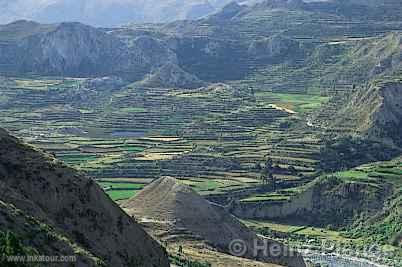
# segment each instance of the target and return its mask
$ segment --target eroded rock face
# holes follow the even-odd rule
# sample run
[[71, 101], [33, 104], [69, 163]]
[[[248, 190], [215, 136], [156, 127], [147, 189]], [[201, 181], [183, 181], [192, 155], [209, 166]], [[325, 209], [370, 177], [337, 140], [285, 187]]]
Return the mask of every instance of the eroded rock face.
[[299, 43], [292, 39], [279, 35], [274, 35], [274, 36], [267, 38], [260, 39], [255, 41], [249, 46], [248, 53], [252, 56], [265, 59], [274, 59], [279, 57], [283, 58], [284, 57], [291, 57], [300, 52], [299, 49]]
[[289, 220], [296, 221], [298, 220], [322, 227], [329, 225], [343, 226], [353, 221], [355, 217], [363, 213], [374, 215], [384, 207], [384, 202], [392, 193], [389, 185], [384, 184], [382, 188], [376, 188], [367, 184], [343, 182], [339, 179], [333, 177], [329, 177], [318, 182], [299, 194], [293, 197], [290, 201], [245, 203], [240, 202], [234, 204], [231, 208], [231, 212], [240, 218], [259, 219]]
[[[82, 77], [119, 75], [126, 79], [133, 81], [141, 79], [154, 68], [170, 62], [177, 63], [176, 55], [162, 41], [155, 38], [144, 36], [139, 36], [128, 43], [104, 31], [78, 23], [63, 23], [56, 25], [42, 25], [33, 27], [31, 22], [22, 21], [0, 27], [0, 33], [5, 33], [11, 30], [18, 31], [13, 34], [13, 38], [8, 39], [4, 44], [0, 44], [0, 50], [5, 52], [0, 54], [1, 71], [12, 73], [34, 73], [44, 75], [56, 75]], [[27, 32], [37, 29], [31, 33]]]
[[356, 122], [355, 126], [357, 131], [372, 138], [377, 138], [385, 140], [390, 140], [402, 146], [402, 81], [392, 80], [388, 81], [375, 82], [368, 87], [355, 92], [351, 99], [339, 113], [342, 116], [352, 117]]
[[382, 85], [378, 92], [378, 97], [383, 101], [371, 115], [371, 118], [373, 122], [371, 127], [368, 129], [368, 133], [375, 135], [379, 137], [387, 137], [392, 139], [396, 141], [397, 143], [402, 145], [402, 82], [396, 83], [389, 83]]
[[[153, 267], [157, 266], [165, 267], [169, 266], [167, 255], [157, 242], [147, 235], [136, 222], [122, 211], [103, 191], [92, 179], [83, 176], [52, 157], [42, 153], [10, 136], [4, 131], [0, 129], [0, 189], [1, 193], [0, 200], [7, 205], [12, 205], [24, 214], [52, 227], [55, 233], [65, 236], [71, 243], [75, 243], [94, 256], [105, 262], [107, 266], [136, 266]], [[35, 245], [35, 238], [30, 245]]]

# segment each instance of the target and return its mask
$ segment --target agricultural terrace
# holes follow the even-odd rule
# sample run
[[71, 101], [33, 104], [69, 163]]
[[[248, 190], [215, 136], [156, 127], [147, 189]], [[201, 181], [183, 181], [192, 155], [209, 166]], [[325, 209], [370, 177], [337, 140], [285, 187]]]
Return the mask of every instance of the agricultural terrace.
[[[273, 160], [273, 170], [278, 186], [286, 188], [302, 185], [317, 176], [318, 171], [320, 140], [313, 128], [307, 127], [305, 121], [307, 112], [327, 101], [326, 97], [304, 93], [278, 93], [251, 88], [241, 83], [217, 84], [194, 90], [155, 88], [142, 88], [134, 84], [115, 89], [87, 88], [85, 79], [49, 79], [34, 77], [30, 79], [10, 79], [1, 87], [0, 118], [1, 125], [29, 142], [53, 154], [58, 158], [96, 178], [108, 194], [117, 201], [129, 198], [145, 185], [157, 177], [164, 176], [176, 177], [203, 195], [221, 195], [244, 190], [252, 192], [261, 187], [261, 170], [268, 158]], [[267, 193], [262, 198], [286, 198], [291, 192], [284, 195]], [[258, 194], [250, 198], [261, 198]]]

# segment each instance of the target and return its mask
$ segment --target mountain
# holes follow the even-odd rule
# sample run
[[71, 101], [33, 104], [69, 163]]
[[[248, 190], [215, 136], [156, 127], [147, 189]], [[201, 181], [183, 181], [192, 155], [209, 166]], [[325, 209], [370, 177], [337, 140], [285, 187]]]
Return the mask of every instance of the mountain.
[[[31, 247], [37, 251], [39, 255], [76, 255], [78, 266], [145, 266], [149, 267], [160, 266], [169, 266], [167, 255], [160, 245], [145, 233], [138, 224], [121, 210], [103, 191], [92, 179], [86, 177], [49, 155], [45, 154], [13, 137], [3, 130], [0, 130], [0, 204], [0, 229], [6, 229], [19, 238], [24, 246]], [[61, 266], [71, 266], [67, 263]]]
[[79, 23], [66, 23], [45, 25], [27, 21], [18, 21], [0, 27], [0, 64], [2, 72], [11, 73], [29, 73], [83, 77], [88, 76], [96, 76], [117, 75], [122, 76], [129, 80], [138, 80], [155, 68], [169, 62], [173, 64], [177, 62], [175, 55], [161, 40], [146, 36], [137, 36], [128, 43], [104, 31]]
[[115, 26], [131, 22], [164, 22], [178, 19], [197, 18], [205, 15], [215, 10], [207, 0], [196, 0], [186, 1], [174, 0], [166, 1], [154, 0], [150, 1], [124, 0], [60, 0], [22, 1], [21, 0], [9, 2], [4, 0], [0, 2], [0, 8], [3, 15], [0, 23], [5, 23], [20, 19], [36, 20], [45, 23], [58, 23], [68, 21], [75, 21], [97, 26]]
[[[57, 23], [70, 21], [74, 21], [96, 26], [101, 26], [106, 27], [117, 26], [129, 23], [137, 23], [152, 22], [157, 23], [188, 19], [197, 19], [215, 12], [227, 4], [231, 2], [231, 0], [168, 0], [81, 0], [18, 0], [14, 1], [0, 0], [0, 11], [2, 15], [0, 19], [0, 23], [9, 23], [13, 21], [22, 19], [33, 20], [43, 23]], [[244, 4], [252, 4], [257, 1], [238, 1]]]
[[233, 240], [242, 240], [247, 248], [243, 256], [252, 259], [256, 258], [263, 261], [278, 264], [289, 266], [305, 266], [303, 259], [297, 255], [291, 256], [290, 252], [282, 245], [274, 241], [268, 240], [268, 248], [275, 245], [280, 247], [281, 255], [270, 255], [266, 256], [261, 253], [256, 257], [253, 255], [255, 240], [262, 242], [255, 234], [231, 215], [222, 207], [211, 203], [200, 196], [188, 186], [181, 184], [174, 178], [167, 177], [156, 180], [146, 187], [135, 197], [123, 203], [122, 207], [131, 215], [144, 220], [157, 222], [159, 226], [164, 225], [168, 234], [176, 235], [179, 233], [189, 233], [194, 237], [198, 236], [219, 250], [230, 253], [230, 245]]
[[[194, 21], [178, 21], [166, 24], [149, 24], [145, 25], [131, 24], [125, 27], [110, 29], [96, 28], [79, 23], [41, 24], [29, 21], [20, 21], [0, 26], [0, 73], [13, 75], [30, 73], [44, 75], [56, 75], [80, 77], [91, 76], [118, 76], [130, 81], [141, 81], [153, 74], [153, 79], [159, 79], [167, 74], [179, 74], [167, 80], [167, 86], [172, 86], [171, 82], [181, 80], [185, 72], [186, 81], [190, 77], [208, 82], [243, 79], [265, 68], [282, 65], [305, 72], [320, 72], [324, 65], [324, 78], [329, 81], [339, 78], [333, 76], [343, 70], [353, 69], [344, 73], [357, 77], [359, 69], [353, 67], [355, 63], [367, 66], [365, 59], [369, 58], [372, 64], [377, 64], [374, 53], [384, 54], [389, 50], [381, 51], [381, 43], [367, 41], [363, 38], [354, 42], [334, 45], [327, 40], [343, 38], [342, 36], [357, 36], [363, 32], [369, 37], [402, 27], [398, 22], [392, 24], [380, 22], [366, 25], [367, 18], [363, 16], [350, 17], [347, 13], [337, 12], [330, 5], [341, 5], [345, 11], [350, 3], [346, 1], [316, 2], [266, 0], [254, 6], [247, 6], [231, 3], [223, 7], [221, 11], [202, 19]], [[325, 61], [328, 56], [339, 61], [334, 69], [327, 69], [324, 61], [314, 65], [315, 59], [319, 56]], [[305, 79], [297, 85], [307, 87], [319, 83], [317, 75]], [[366, 7], [385, 12], [393, 12], [394, 8], [374, 8]], [[364, 54], [364, 46], [372, 46], [373, 53]], [[319, 55], [320, 50], [330, 49], [330, 55]], [[359, 6], [354, 6], [348, 11], [359, 12]], [[301, 80], [299, 74], [288, 81]], [[168, 72], [161, 66], [174, 66]], [[336, 28], [331, 21], [337, 21]], [[381, 20], [383, 16], [379, 16], [375, 19]], [[312, 67], [316, 69], [305, 69]]]

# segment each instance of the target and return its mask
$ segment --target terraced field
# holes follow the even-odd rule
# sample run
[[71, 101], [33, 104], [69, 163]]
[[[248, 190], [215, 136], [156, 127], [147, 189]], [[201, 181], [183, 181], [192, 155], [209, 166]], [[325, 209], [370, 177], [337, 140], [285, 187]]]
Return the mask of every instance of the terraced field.
[[[399, 266], [402, 253], [400, 246], [400, 234], [401, 230], [400, 218], [401, 214], [402, 164], [402, 158], [398, 157], [390, 161], [372, 163], [359, 166], [350, 170], [334, 173], [327, 177], [341, 179], [341, 182], [362, 185], [366, 185], [370, 188], [388, 188], [389, 191], [385, 207], [372, 215], [368, 217], [363, 217], [349, 226], [341, 228], [318, 228], [311, 225], [302, 224], [298, 225], [291, 221], [285, 219], [281, 220], [262, 220], [246, 219], [241, 221], [246, 225], [263, 235], [271, 237], [294, 246], [299, 246], [304, 249], [306, 248], [315, 249], [322, 247], [324, 241], [338, 244], [338, 246], [347, 248], [354, 252], [363, 250], [367, 244], [377, 244], [381, 250], [387, 252], [386, 257], [380, 259], [380, 261], [391, 266]], [[311, 186], [318, 182], [320, 178], [303, 187], [289, 189], [285, 191], [282, 190], [276, 193], [256, 194], [241, 200], [241, 202], [250, 202], [289, 201], [289, 195], [294, 196]]]
[[224, 194], [244, 190], [252, 190], [261, 187], [261, 167], [268, 158], [273, 160], [278, 186], [289, 187], [303, 184], [316, 176], [318, 171], [320, 141], [313, 129], [305, 126], [305, 112], [327, 101], [325, 97], [303, 94], [282, 94], [246, 89], [235, 85], [217, 84], [196, 90], [160, 89], [139, 88], [134, 85], [113, 89], [111, 97], [105, 98], [106, 92], [86, 89], [84, 79], [62, 79], [45, 80], [35, 78], [23, 80], [10, 79], [8, 85], [1, 89], [8, 100], [0, 105], [1, 125], [45, 150], [55, 154], [58, 158], [98, 179], [113, 199], [120, 200], [130, 197], [145, 184], [160, 176], [174, 176], [193, 187], [202, 194], [209, 195]]

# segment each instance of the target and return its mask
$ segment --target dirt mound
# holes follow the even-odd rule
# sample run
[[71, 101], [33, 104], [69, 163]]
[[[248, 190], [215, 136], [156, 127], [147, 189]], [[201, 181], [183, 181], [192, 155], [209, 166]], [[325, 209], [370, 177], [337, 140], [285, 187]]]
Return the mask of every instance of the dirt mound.
[[[211, 203], [204, 199], [189, 187], [179, 183], [175, 178], [165, 177], [155, 181], [145, 188], [135, 197], [127, 201], [122, 205], [128, 213], [143, 221], [153, 221], [165, 225], [167, 231], [171, 233], [185, 232], [202, 239], [212, 246], [219, 250], [247, 258], [256, 259], [267, 262], [289, 266], [305, 266], [303, 259], [286, 248], [282, 245], [273, 241], [264, 241], [240, 222], [233, 216], [227, 212], [224, 208]], [[254, 250], [255, 244], [262, 244], [266, 242], [268, 248], [275, 247], [279, 247], [280, 251], [278, 254], [268, 252], [265, 256], [262, 250], [255, 256]], [[241, 240], [241, 245], [244, 253], [236, 253], [237, 248], [233, 246], [235, 240]]]
[[[166, 267], [170, 265], [165, 251], [131, 218], [126, 214], [114, 203], [110, 199], [94, 181], [78, 173], [58, 160], [27, 145], [0, 129], [0, 230], [6, 229], [21, 237], [26, 246], [33, 247], [42, 255], [77, 255], [77, 266], [97, 266], [99, 262], [104, 262], [106, 266], [118, 266]], [[57, 266], [71, 266], [71, 263], [58, 263]]]

